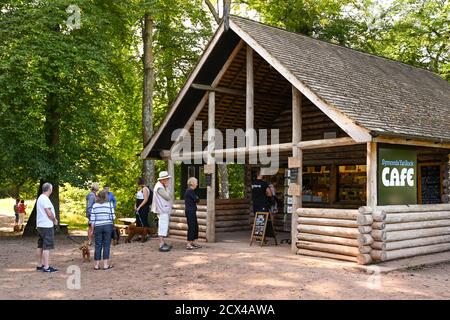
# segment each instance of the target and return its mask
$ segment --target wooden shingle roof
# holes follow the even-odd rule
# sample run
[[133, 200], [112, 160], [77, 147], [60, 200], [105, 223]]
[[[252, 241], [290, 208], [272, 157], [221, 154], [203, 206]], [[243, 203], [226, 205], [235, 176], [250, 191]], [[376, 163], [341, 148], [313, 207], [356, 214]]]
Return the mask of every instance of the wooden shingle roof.
[[329, 105], [333, 106], [360, 125], [370, 131], [371, 135], [386, 135], [443, 141], [450, 142], [450, 84], [432, 72], [395, 61], [329, 43], [246, 19], [233, 16], [231, 20], [236, 30], [236, 26], [266, 50], [275, 60], [286, 68], [290, 73]]
[[[230, 29], [226, 30], [221, 24], [203, 53], [171, 107], [165, 118], [142, 152], [141, 157], [160, 158], [160, 151], [171, 149], [174, 130], [184, 127], [191, 116], [196, 114], [196, 108], [205, 98], [205, 92], [192, 87], [192, 83], [207, 84], [211, 85], [240, 41], [249, 46], [275, 70], [351, 137], [356, 141], [363, 142], [371, 141], [375, 137], [398, 137], [436, 142], [450, 142], [450, 84], [432, 72], [395, 61], [351, 49], [235, 16], [230, 16]], [[256, 91], [262, 90], [263, 86], [259, 85]]]

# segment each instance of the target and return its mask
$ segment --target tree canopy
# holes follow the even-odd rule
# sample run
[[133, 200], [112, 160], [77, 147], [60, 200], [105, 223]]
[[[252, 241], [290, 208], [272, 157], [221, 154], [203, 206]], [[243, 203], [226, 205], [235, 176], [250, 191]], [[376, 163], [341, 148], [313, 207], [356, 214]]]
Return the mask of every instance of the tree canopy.
[[[142, 88], [143, 84], [142, 39], [143, 16], [148, 13], [154, 23], [152, 48], [154, 77], [152, 124], [158, 126], [213, 32], [215, 21], [203, 0], [139, 0], [127, 1], [73, 0], [33, 1], [9, 0], [0, 2], [0, 159], [0, 194], [6, 194], [5, 190], [30, 185], [34, 187], [43, 179], [85, 188], [92, 181], [108, 183], [118, 196], [119, 203], [131, 213], [135, 180], [141, 173], [142, 160], [137, 156], [142, 149]], [[397, 60], [434, 71], [450, 82], [449, 43], [450, 0], [444, 0], [234, 0], [232, 4], [232, 13], [246, 16], [250, 11], [263, 22], [321, 39]], [[230, 174], [230, 180], [241, 175], [240, 168]]]

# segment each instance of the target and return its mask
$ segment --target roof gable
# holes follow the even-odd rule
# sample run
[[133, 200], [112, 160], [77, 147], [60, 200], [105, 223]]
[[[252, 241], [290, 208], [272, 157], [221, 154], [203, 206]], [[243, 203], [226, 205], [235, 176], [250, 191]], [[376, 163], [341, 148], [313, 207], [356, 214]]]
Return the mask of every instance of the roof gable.
[[234, 16], [232, 22], [267, 51], [272, 57], [286, 68], [293, 76], [327, 103], [340, 111], [373, 134], [384, 134], [450, 141], [450, 84], [443, 79], [429, 71], [407, 65], [403, 63], [368, 54], [301, 35]]
[[164, 120], [141, 154], [142, 157], [159, 157], [159, 151], [172, 147], [171, 134], [175, 129], [183, 127], [197, 106], [205, 97], [204, 92], [190, 87], [193, 82], [211, 83], [216, 76], [241, 38], [256, 51], [282, 75], [345, 131], [357, 141], [369, 141], [372, 135], [403, 136], [411, 138], [450, 142], [450, 84], [431, 72], [402, 63], [368, 54], [242, 18], [231, 16], [230, 21], [231, 30], [225, 31], [221, 25], [183, 87]]

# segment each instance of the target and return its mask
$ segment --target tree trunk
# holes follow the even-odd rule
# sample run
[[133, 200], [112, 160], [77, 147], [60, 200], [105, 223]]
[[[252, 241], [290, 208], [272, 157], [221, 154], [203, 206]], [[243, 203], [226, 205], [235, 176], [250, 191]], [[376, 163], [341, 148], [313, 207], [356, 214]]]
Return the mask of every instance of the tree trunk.
[[227, 164], [218, 164], [218, 172], [220, 181], [219, 188], [219, 198], [222, 199], [229, 199], [228, 177], [228, 175]]
[[[53, 93], [49, 93], [47, 100], [47, 105], [45, 127], [46, 141], [48, 148], [49, 146], [48, 162], [54, 164], [58, 164], [58, 154], [59, 156], [58, 146], [60, 142], [60, 128], [61, 116], [59, 112], [59, 106], [58, 97]], [[52, 174], [47, 177], [44, 177], [45, 182], [50, 182], [53, 187], [53, 191], [50, 197], [55, 210], [56, 217], [59, 223], [60, 217], [59, 186], [59, 177], [58, 172], [59, 168], [57, 166], [53, 166]]]
[[[152, 50], [153, 34], [153, 20], [147, 12], [144, 17], [144, 21], [142, 33], [143, 43], [143, 65], [144, 69], [143, 90], [142, 117], [142, 128], [143, 142], [144, 148], [148, 143], [153, 133], [153, 104], [154, 78], [154, 59]], [[154, 180], [154, 164], [153, 160], [144, 160], [143, 162], [142, 175], [148, 185], [153, 186]]]
[[[49, 164], [58, 164], [58, 146], [60, 142], [60, 126], [61, 116], [58, 109], [58, 99], [57, 95], [53, 93], [49, 93], [47, 97], [46, 110], [46, 120], [44, 124], [44, 128], [46, 143], [49, 149], [47, 157]], [[50, 182], [54, 188], [50, 198], [55, 210], [55, 216], [60, 224], [60, 213], [59, 190], [59, 177], [57, 165], [54, 165], [51, 171], [53, 173], [47, 177], [43, 177], [40, 181], [37, 197], [38, 198], [42, 192], [42, 185], [46, 182]], [[33, 210], [28, 219], [23, 235], [26, 236], [36, 235], [36, 205], [35, 203]]]

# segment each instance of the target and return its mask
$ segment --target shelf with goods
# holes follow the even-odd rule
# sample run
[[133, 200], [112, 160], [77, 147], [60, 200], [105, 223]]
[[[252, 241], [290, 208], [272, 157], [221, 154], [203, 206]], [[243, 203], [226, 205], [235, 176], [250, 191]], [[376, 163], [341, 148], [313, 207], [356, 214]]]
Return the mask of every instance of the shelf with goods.
[[353, 203], [357, 204], [360, 203], [364, 204], [366, 197], [366, 184], [367, 180], [366, 167], [365, 165], [354, 165], [350, 166], [339, 166], [338, 171], [338, 180], [337, 191], [338, 193], [337, 198], [338, 202], [349, 203]]
[[330, 166], [308, 166], [303, 168], [303, 202], [325, 203], [329, 203], [330, 199], [330, 184], [331, 170]]

